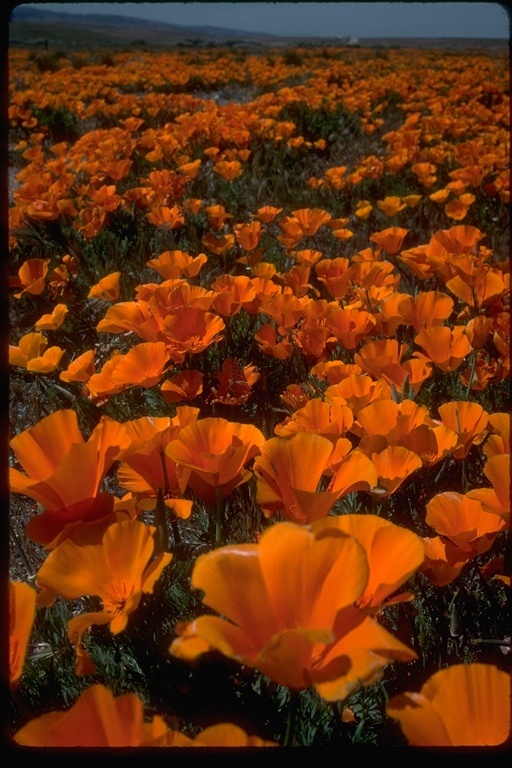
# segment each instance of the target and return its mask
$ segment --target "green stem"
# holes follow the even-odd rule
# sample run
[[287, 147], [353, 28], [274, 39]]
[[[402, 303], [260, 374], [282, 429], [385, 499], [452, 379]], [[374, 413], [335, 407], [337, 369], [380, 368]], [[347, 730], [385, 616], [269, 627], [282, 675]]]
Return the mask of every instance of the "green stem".
[[469, 377], [468, 382], [466, 394], [466, 399], [469, 399], [471, 391], [471, 387], [472, 385], [475, 372], [477, 360], [477, 354], [476, 350], [473, 350], [472, 357], [472, 363]]
[[215, 538], [215, 546], [221, 546], [223, 542], [224, 534], [224, 505], [223, 501], [220, 487], [216, 487], [216, 515]]
[[290, 697], [288, 708], [286, 730], [283, 745], [285, 747], [296, 746], [295, 739], [295, 734], [297, 719], [297, 715], [298, 691], [289, 691]]
[[[170, 493], [170, 488], [164, 450], [163, 452], [163, 448], [160, 452], [160, 455], [162, 464], [164, 483], [164, 487], [163, 491], [164, 495]], [[171, 521], [171, 526], [173, 533], [174, 541], [176, 545], [181, 545], [181, 540], [180, 533], [176, 519], [173, 517]], [[164, 505], [164, 513], [165, 529], [167, 533], [167, 525], [165, 511], [165, 503]]]

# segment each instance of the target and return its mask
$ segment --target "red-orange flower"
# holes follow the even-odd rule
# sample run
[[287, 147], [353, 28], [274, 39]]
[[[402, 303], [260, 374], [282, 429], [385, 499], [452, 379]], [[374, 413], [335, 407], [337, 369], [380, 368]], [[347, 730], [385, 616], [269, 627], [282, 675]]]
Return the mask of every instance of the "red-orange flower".
[[43, 506], [43, 512], [31, 518], [26, 527], [27, 534], [34, 540], [49, 548], [55, 538], [71, 523], [98, 519], [107, 516], [113, 509], [113, 496], [99, 491], [106, 473], [129, 442], [123, 425], [108, 417], [103, 417], [86, 442], [79, 429], [76, 412], [69, 410], [59, 410], [46, 417], [11, 440], [10, 445], [18, 461], [27, 473], [26, 475], [14, 468], [10, 468], [9, 477], [11, 492], [28, 496]]
[[451, 401], [439, 406], [438, 411], [443, 425], [456, 433], [458, 437], [458, 446], [452, 455], [460, 461], [466, 457], [472, 445], [481, 443], [486, 436], [489, 416], [480, 404], [468, 401]]
[[454, 492], [443, 492], [435, 496], [427, 505], [426, 523], [432, 527], [438, 534], [447, 538], [460, 549], [467, 553], [472, 557], [485, 552], [491, 547], [499, 531], [504, 530], [506, 523], [503, 518], [485, 509], [480, 501], [469, 496]]

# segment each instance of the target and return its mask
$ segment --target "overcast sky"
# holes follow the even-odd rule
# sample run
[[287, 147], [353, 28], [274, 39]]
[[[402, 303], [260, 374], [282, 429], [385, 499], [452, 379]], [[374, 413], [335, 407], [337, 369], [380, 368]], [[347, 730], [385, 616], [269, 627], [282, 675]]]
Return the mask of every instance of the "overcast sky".
[[229, 3], [217, 2], [191, 2], [177, 3], [167, 2], [145, 3], [31, 3], [34, 7], [80, 14], [96, 13], [122, 15], [176, 24], [197, 26], [208, 25], [246, 31], [272, 33], [278, 35], [332, 37], [340, 36], [373, 37], [428, 37], [509, 38], [509, 18], [504, 4], [489, 2], [450, 2], [428, 3], [402, 2], [356, 2], [276, 2], [272, 3], [250, 2]]

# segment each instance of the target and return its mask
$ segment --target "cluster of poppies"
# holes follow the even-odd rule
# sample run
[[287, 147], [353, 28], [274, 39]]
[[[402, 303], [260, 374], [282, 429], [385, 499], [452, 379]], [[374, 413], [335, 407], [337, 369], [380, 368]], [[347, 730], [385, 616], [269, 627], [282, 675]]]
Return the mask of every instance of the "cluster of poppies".
[[[441, 66], [426, 52], [421, 73], [399, 50], [379, 59], [357, 50], [350, 63], [313, 52], [300, 66], [271, 66], [261, 55], [228, 62], [231, 84], [275, 87], [246, 104], [222, 104], [178, 91], [199, 70], [175, 54], [119, 54], [106, 91], [104, 69], [86, 65], [35, 79], [26, 53], [13, 51], [10, 120], [25, 162], [10, 210], [10, 244], [15, 261], [10, 280], [13, 310], [30, 305], [32, 322], [8, 347], [13, 376], [40, 377], [99, 415], [85, 435], [75, 408], [61, 407], [24, 429], [13, 423], [10, 492], [33, 501], [25, 535], [43, 551], [42, 564], [28, 582], [10, 581], [10, 680], [13, 691], [20, 686], [37, 609], [90, 596], [99, 599], [99, 611], [76, 610], [66, 626], [78, 676], [98, 675], [89, 641], [91, 627], [103, 625], [118, 636], [178, 557], [185, 528], [206, 512], [210, 545], [193, 563], [191, 587], [203, 592], [204, 613], [176, 625], [168, 654], [190, 663], [214, 651], [292, 691], [313, 690], [325, 702], [346, 702], [357, 692], [384, 679], [389, 664], [415, 662], [418, 653], [391, 632], [383, 619], [390, 607], [415, 600], [409, 581], [416, 575], [438, 589], [457, 582], [468, 563], [480, 562], [482, 575], [511, 589], [503, 558], [492, 549], [506, 537], [510, 521], [510, 414], [483, 406], [478, 400], [510, 379], [509, 272], [506, 257], [483, 244], [489, 232], [481, 225], [453, 223], [472, 216], [478, 194], [502, 213], [508, 198], [506, 77], [501, 59], [447, 57]], [[387, 715], [399, 721], [409, 744], [424, 746], [497, 745], [507, 739], [510, 720], [509, 675], [494, 665], [474, 662], [441, 668], [418, 692], [405, 692], [389, 700]], [[26, 723], [13, 737], [21, 745], [40, 746], [278, 746], [231, 723], [219, 723], [192, 737], [170, 727], [162, 715], [144, 716], [144, 701], [134, 692], [115, 698], [106, 686], [95, 682], [68, 711], [47, 713]], [[235, 204], [258, 148], [321, 159], [303, 187], [324, 205], [290, 206], [276, 199], [252, 201], [243, 215]], [[83, 289], [84, 263], [78, 252], [116, 228], [120, 211], [139, 229], [169, 238], [138, 266], [153, 277], [127, 293], [122, 262]], [[363, 147], [379, 140], [386, 151], [357, 155], [351, 166], [329, 161], [328, 140], [301, 135], [286, 111], [297, 104], [329, 113], [342, 109], [360, 126]], [[456, 490], [431, 489], [418, 511], [422, 524], [386, 513], [413, 477], [450, 463], [461, 468], [464, 484]], [[93, 129], [73, 142], [51, 143], [40, 113], [65, 106], [83, 119], [110, 118], [114, 127]], [[161, 414], [115, 418], [105, 412], [117, 399], [138, 391], [158, 394]], [[49, 233], [59, 225], [70, 246], [56, 258], [28, 252], [23, 232]], [[95, 312], [96, 345], [58, 346], [59, 334], [68, 339], [79, 312]], [[369, 182], [405, 177], [410, 193], [367, 199], [356, 192]], [[237, 492], [239, 517], [256, 515], [257, 524], [244, 541], [227, 529], [226, 507]], [[207, 86], [225, 87], [226, 63], [205, 52], [200, 74]], [[404, 122], [382, 134], [393, 93], [399, 95]], [[470, 454], [482, 463], [478, 480], [465, 476]], [[435, 387], [448, 380], [453, 395], [439, 402]], [[144, 94], [119, 92], [143, 77]], [[292, 74], [304, 77], [300, 86], [280, 83]], [[440, 92], [446, 89], [454, 105], [449, 114]], [[51, 310], [34, 320], [38, 301]], [[409, 226], [387, 226], [396, 215]]]

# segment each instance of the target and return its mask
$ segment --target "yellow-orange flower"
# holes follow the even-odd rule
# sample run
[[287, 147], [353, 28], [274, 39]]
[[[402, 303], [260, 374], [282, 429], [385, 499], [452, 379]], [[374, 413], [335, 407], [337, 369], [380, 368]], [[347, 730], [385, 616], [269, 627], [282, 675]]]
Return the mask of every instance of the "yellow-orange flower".
[[467, 665], [459, 664], [443, 669], [432, 675], [422, 687], [419, 693], [408, 692], [392, 698], [387, 705], [387, 715], [399, 721], [409, 744], [418, 747], [451, 747], [500, 746], [510, 737], [510, 677], [508, 673], [500, 670], [494, 665], [472, 663]]
[[332, 527], [314, 532], [305, 527], [283, 521], [265, 530], [258, 544], [245, 544], [222, 547], [198, 558], [192, 576], [193, 587], [204, 590], [203, 602], [226, 618], [204, 615], [190, 622], [177, 625], [178, 637], [171, 645], [172, 654], [190, 662], [208, 650], [218, 650], [242, 664], [255, 668], [276, 682], [294, 689], [314, 687], [323, 698], [334, 701], [344, 699], [361, 685], [369, 685], [379, 680], [386, 665], [393, 660], [413, 660], [415, 654], [354, 605], [365, 593], [369, 576], [368, 560], [363, 546], [354, 538]]

